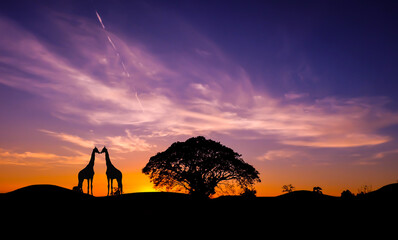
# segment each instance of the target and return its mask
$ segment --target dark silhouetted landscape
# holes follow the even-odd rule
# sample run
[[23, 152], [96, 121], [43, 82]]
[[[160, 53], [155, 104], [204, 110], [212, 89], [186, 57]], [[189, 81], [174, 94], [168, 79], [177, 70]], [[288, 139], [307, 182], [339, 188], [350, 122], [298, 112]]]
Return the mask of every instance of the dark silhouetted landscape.
[[328, 202], [332, 204], [338, 202], [365, 202], [378, 201], [389, 202], [398, 201], [398, 183], [394, 183], [382, 187], [374, 191], [368, 193], [363, 196], [346, 199], [342, 197], [332, 196], [324, 194], [319, 194], [315, 192], [307, 190], [299, 190], [273, 197], [255, 197], [233, 196], [222, 196], [210, 199], [205, 199], [201, 200], [193, 197], [188, 194], [168, 192], [149, 192], [127, 193], [121, 195], [109, 196], [102, 196], [98, 197], [53, 185], [33, 185], [25, 187], [6, 193], [0, 194], [0, 201], [18, 201], [22, 202], [41, 201], [45, 202], [64, 201], [95, 201], [99, 202], [104, 201], [130, 201], [131, 203], [143, 201], [156, 201], [160, 202], [167, 201], [193, 201], [216, 202], [220, 201], [242, 203], [259, 203], [294, 202], [317, 202], [321, 201]]

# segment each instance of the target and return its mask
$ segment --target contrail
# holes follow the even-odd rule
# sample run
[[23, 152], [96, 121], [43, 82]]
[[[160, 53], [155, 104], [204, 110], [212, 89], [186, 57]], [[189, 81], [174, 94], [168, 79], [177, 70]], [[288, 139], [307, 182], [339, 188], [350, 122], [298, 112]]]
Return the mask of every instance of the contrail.
[[99, 14], [97, 11], [95, 11], [98, 19], [100, 23], [101, 24], [103, 29], [105, 29], [105, 27]]
[[[114, 50], [116, 54], [119, 59], [124, 72], [130, 80], [131, 76], [126, 67], [123, 61], [120, 56], [120, 54], [116, 47], [116, 46], [107, 31], [104, 24], [103, 23], [102, 19], [97, 11], [95, 11], [97, 18], [103, 29], [107, 37], [108, 41]], [[138, 96], [138, 92], [136, 90], [134, 86], [133, 87], [135, 94], [136, 100], [137, 100], [142, 111], [143, 113], [144, 111], [144, 110], [140, 100]]]
[[[107, 36], [108, 40], [112, 46], [115, 51], [117, 51], [116, 47], [112, 40], [109, 36]], [[120, 54], [118, 53], [117, 53], [118, 55]]]

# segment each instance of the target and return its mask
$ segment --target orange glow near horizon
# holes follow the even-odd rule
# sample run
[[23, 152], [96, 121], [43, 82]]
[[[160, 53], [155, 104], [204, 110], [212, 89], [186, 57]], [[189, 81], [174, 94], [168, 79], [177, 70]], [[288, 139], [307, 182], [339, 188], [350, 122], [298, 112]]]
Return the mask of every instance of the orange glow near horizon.
[[[276, 196], [282, 194], [282, 186], [286, 184], [293, 184], [297, 190], [310, 190], [317, 185], [323, 188], [323, 193], [335, 196], [339, 196], [342, 191], [348, 189], [355, 193], [364, 185], [372, 186], [374, 190], [387, 184], [394, 182], [395, 173], [392, 167], [390, 171], [376, 172], [372, 171], [376, 166], [370, 164], [348, 165], [343, 162], [339, 164], [329, 162], [319, 163], [303, 162], [299, 159], [308, 160], [309, 156], [297, 151], [286, 150], [282, 151], [270, 151], [262, 156], [254, 158], [247, 154], [243, 154], [243, 158], [259, 170], [262, 182], [255, 185], [257, 196]], [[5, 193], [25, 186], [37, 184], [51, 184], [70, 189], [77, 185], [77, 173], [86, 166], [89, 160], [89, 151], [76, 151], [74, 155], [70, 156], [29, 152], [28, 153], [4, 152], [0, 153], [3, 163], [0, 168], [0, 192]], [[157, 191], [147, 176], [141, 173], [142, 168], [154, 153], [145, 152], [130, 154], [116, 153], [110, 148], [112, 163], [123, 172], [123, 181], [124, 193], [149, 192]], [[106, 166], [103, 155], [97, 154], [94, 169], [95, 173], [93, 184], [93, 190], [94, 196], [106, 196], [107, 190]], [[240, 152], [248, 152], [251, 146], [242, 147], [231, 142], [229, 143]], [[157, 151], [164, 151], [168, 146], [159, 146]], [[387, 156], [391, 153], [377, 154], [378, 158]], [[87, 181], [83, 185], [83, 191], [87, 193]], [[18, 164], [3, 164], [11, 161]], [[113, 187], [117, 186], [116, 180]], [[286, 165], [286, 161], [291, 163]], [[62, 149], [70, 150], [63, 147]]]
[[[69, 189], [71, 189], [77, 185], [77, 173], [70, 174], [66, 175], [56, 175], [56, 173], [50, 174], [53, 176], [34, 175], [24, 174], [19, 178], [15, 176], [15, 172], [9, 175], [5, 173], [1, 172], [0, 184], [0, 193], [6, 193], [26, 186], [40, 184], [48, 184], [55, 185]], [[148, 177], [143, 174], [139, 172], [127, 172], [123, 174], [123, 181], [124, 193], [145, 192], [155, 192], [158, 191], [154, 189], [149, 181]], [[95, 173], [93, 184], [93, 196], [107, 196], [107, 180], [105, 172], [103, 173]], [[83, 192], [87, 194], [87, 180], [85, 180], [83, 184]], [[6, 178], [11, 178], [13, 184], [4, 184], [7, 182]], [[117, 183], [114, 179], [113, 186], [117, 188]], [[13, 180], [11, 175], [14, 175]]]
[[[311, 191], [314, 186], [319, 186], [323, 188], [323, 193], [334, 196], [339, 196], [343, 190], [349, 189], [354, 193], [364, 185], [372, 186], [373, 190], [390, 183], [384, 181], [374, 182], [364, 180], [360, 182], [354, 181], [357, 176], [354, 176], [350, 179], [343, 179], [337, 184], [329, 180], [319, 178], [321, 184], [313, 184], [309, 178], [308, 180], [298, 175], [294, 176], [294, 173], [285, 171], [285, 174], [291, 174], [291, 177], [285, 176], [280, 176], [286, 180], [280, 181], [272, 180], [272, 173], [268, 176], [262, 176], [262, 182], [255, 185], [257, 192], [257, 196], [277, 196], [283, 194], [281, 187], [285, 184], [292, 184], [297, 188], [294, 190], [307, 190]], [[37, 184], [48, 184], [57, 185], [65, 188], [70, 189], [77, 184], [77, 175], [79, 168], [74, 169], [70, 168], [61, 170], [59, 168], [60, 174], [52, 170], [50, 174], [44, 169], [40, 169], [36, 171], [31, 171], [27, 169], [12, 169], [2, 167], [0, 170], [0, 193], [4, 193], [12, 191], [25, 186]], [[138, 171], [125, 171], [121, 168], [123, 172], [123, 181], [124, 193], [147, 192], [155, 192], [159, 190], [154, 189], [147, 176]], [[96, 166], [93, 184], [93, 196], [107, 196], [107, 181], [105, 173], [106, 167], [103, 165]], [[83, 191], [87, 193], [87, 183], [85, 179], [83, 186]], [[117, 186], [116, 180], [113, 187]], [[351, 181], [350, 184], [345, 183]], [[216, 194], [218, 197], [220, 194]]]

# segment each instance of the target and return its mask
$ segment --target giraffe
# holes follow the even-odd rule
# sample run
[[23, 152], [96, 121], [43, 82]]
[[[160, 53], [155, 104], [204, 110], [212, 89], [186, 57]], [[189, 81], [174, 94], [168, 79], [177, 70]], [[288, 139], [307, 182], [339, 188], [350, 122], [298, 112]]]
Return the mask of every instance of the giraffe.
[[90, 178], [91, 180], [91, 196], [93, 193], [93, 187], [92, 185], [94, 173], [94, 168], [93, 170], [95, 158], [95, 153], [100, 153], [98, 149], [95, 147], [92, 151], [91, 157], [90, 161], [87, 166], [80, 171], [78, 175], [78, 186], [73, 188], [75, 190], [82, 192], [82, 188], [83, 182], [86, 178], [88, 183], [87, 186], [87, 193], [90, 194], [89, 190], [90, 184]]
[[105, 146], [104, 146], [101, 152], [102, 153], [106, 152], [105, 153], [106, 164], [107, 168], [106, 173], [108, 181], [108, 197], [109, 195], [109, 181], [111, 185], [111, 195], [113, 195], [113, 179], [117, 179], [116, 180], [118, 184], [118, 190], [121, 195], [123, 193], [122, 180], [122, 175], [121, 171], [114, 167], [110, 160], [109, 154], [108, 151]]

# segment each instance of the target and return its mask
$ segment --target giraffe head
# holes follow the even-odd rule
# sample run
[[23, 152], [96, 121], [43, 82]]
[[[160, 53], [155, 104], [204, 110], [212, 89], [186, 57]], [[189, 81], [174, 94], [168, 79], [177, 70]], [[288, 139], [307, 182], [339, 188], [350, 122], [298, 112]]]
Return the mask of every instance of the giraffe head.
[[96, 146], [93, 150], [93, 152], [98, 153], [100, 153], [98, 149], [97, 148]]
[[101, 149], [101, 153], [107, 153], [108, 152], [106, 147], [104, 146], [102, 150]]

